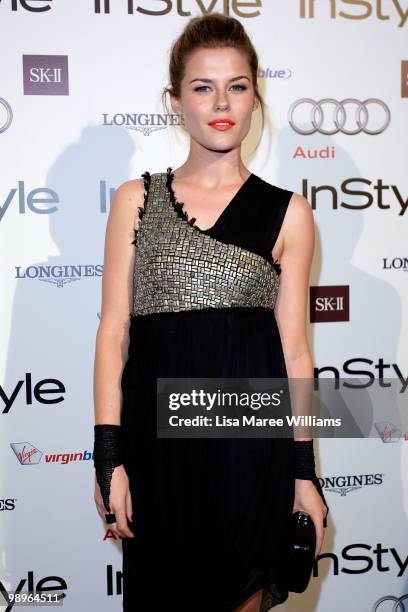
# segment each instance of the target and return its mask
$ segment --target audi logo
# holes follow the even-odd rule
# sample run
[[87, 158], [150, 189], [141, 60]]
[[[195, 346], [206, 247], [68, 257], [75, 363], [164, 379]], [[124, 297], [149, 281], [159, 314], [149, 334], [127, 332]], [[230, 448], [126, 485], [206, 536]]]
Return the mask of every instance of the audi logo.
[[[289, 123], [293, 130], [302, 135], [309, 135], [318, 132], [325, 135], [333, 135], [339, 132], [349, 135], [355, 135], [361, 132], [371, 135], [376, 135], [386, 130], [391, 120], [391, 114], [387, 105], [381, 100], [374, 98], [370, 98], [361, 102], [353, 98], [347, 98], [341, 101], [330, 98], [325, 98], [318, 101], [308, 98], [302, 98], [293, 103], [289, 110], [288, 117]], [[367, 127], [369, 122], [369, 105], [375, 105], [384, 111], [385, 115], [382, 124], [378, 129], [370, 129]], [[295, 124], [295, 110], [304, 105], [311, 107], [308, 119], [312, 127], [304, 129]], [[329, 121], [330, 117], [333, 125], [332, 129], [322, 129], [325, 118]], [[345, 127], [348, 117], [351, 122], [354, 115], [355, 129], [349, 129]], [[323, 107], [330, 104], [334, 106], [332, 114], [326, 109], [326, 113]], [[356, 106], [353, 114], [352, 105]]]
[[[373, 607], [372, 612], [405, 612], [406, 608], [403, 601], [408, 599], [408, 594], [405, 594], [399, 597], [391, 595], [386, 595], [378, 599], [375, 603]], [[391, 605], [378, 607], [385, 601], [393, 602], [392, 607]]]
[[0, 106], [4, 107], [6, 112], [6, 116], [5, 120], [2, 124], [1, 122], [1, 118], [0, 121], [0, 133], [5, 132], [9, 127], [12, 121], [13, 115], [12, 109], [8, 102], [4, 99], [0, 97]]

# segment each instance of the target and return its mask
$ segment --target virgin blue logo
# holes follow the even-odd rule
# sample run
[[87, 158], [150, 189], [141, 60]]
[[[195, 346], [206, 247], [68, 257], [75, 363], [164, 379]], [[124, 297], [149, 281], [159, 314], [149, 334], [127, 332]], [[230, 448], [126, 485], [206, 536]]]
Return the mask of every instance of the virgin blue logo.
[[288, 79], [292, 77], [292, 71], [288, 68], [272, 68], [268, 67], [263, 69], [261, 67], [258, 71], [258, 78], [272, 79], [279, 80], [284, 80]]

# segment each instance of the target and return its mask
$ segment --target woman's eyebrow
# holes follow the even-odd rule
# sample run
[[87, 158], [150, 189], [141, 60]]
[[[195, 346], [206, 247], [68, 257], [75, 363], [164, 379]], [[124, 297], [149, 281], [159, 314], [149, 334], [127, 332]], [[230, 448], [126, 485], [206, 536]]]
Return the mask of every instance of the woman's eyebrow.
[[[209, 82], [213, 82], [212, 79], [204, 78], [197, 78], [192, 80], [188, 83], [190, 84], [196, 81]], [[250, 80], [246, 75], [242, 75], [240, 76], [234, 77], [230, 79], [230, 81], [234, 81], [239, 80], [243, 78]]]

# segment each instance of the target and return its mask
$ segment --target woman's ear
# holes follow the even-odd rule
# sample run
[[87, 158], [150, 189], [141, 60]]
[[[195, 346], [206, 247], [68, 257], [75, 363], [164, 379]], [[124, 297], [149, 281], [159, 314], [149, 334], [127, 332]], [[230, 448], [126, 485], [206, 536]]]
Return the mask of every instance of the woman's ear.
[[179, 115], [182, 114], [182, 110], [180, 100], [173, 95], [172, 94], [168, 94], [170, 95], [170, 101], [171, 107], [174, 113]]

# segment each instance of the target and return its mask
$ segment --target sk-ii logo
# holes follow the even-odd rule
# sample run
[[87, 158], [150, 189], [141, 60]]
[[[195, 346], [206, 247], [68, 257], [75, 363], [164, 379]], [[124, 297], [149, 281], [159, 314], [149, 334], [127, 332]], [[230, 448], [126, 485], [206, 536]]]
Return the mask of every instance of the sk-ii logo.
[[69, 95], [68, 70], [68, 57], [56, 55], [23, 55], [23, 71], [24, 95]]
[[322, 322], [349, 321], [349, 285], [343, 286], [314, 286], [310, 287], [310, 323]]

